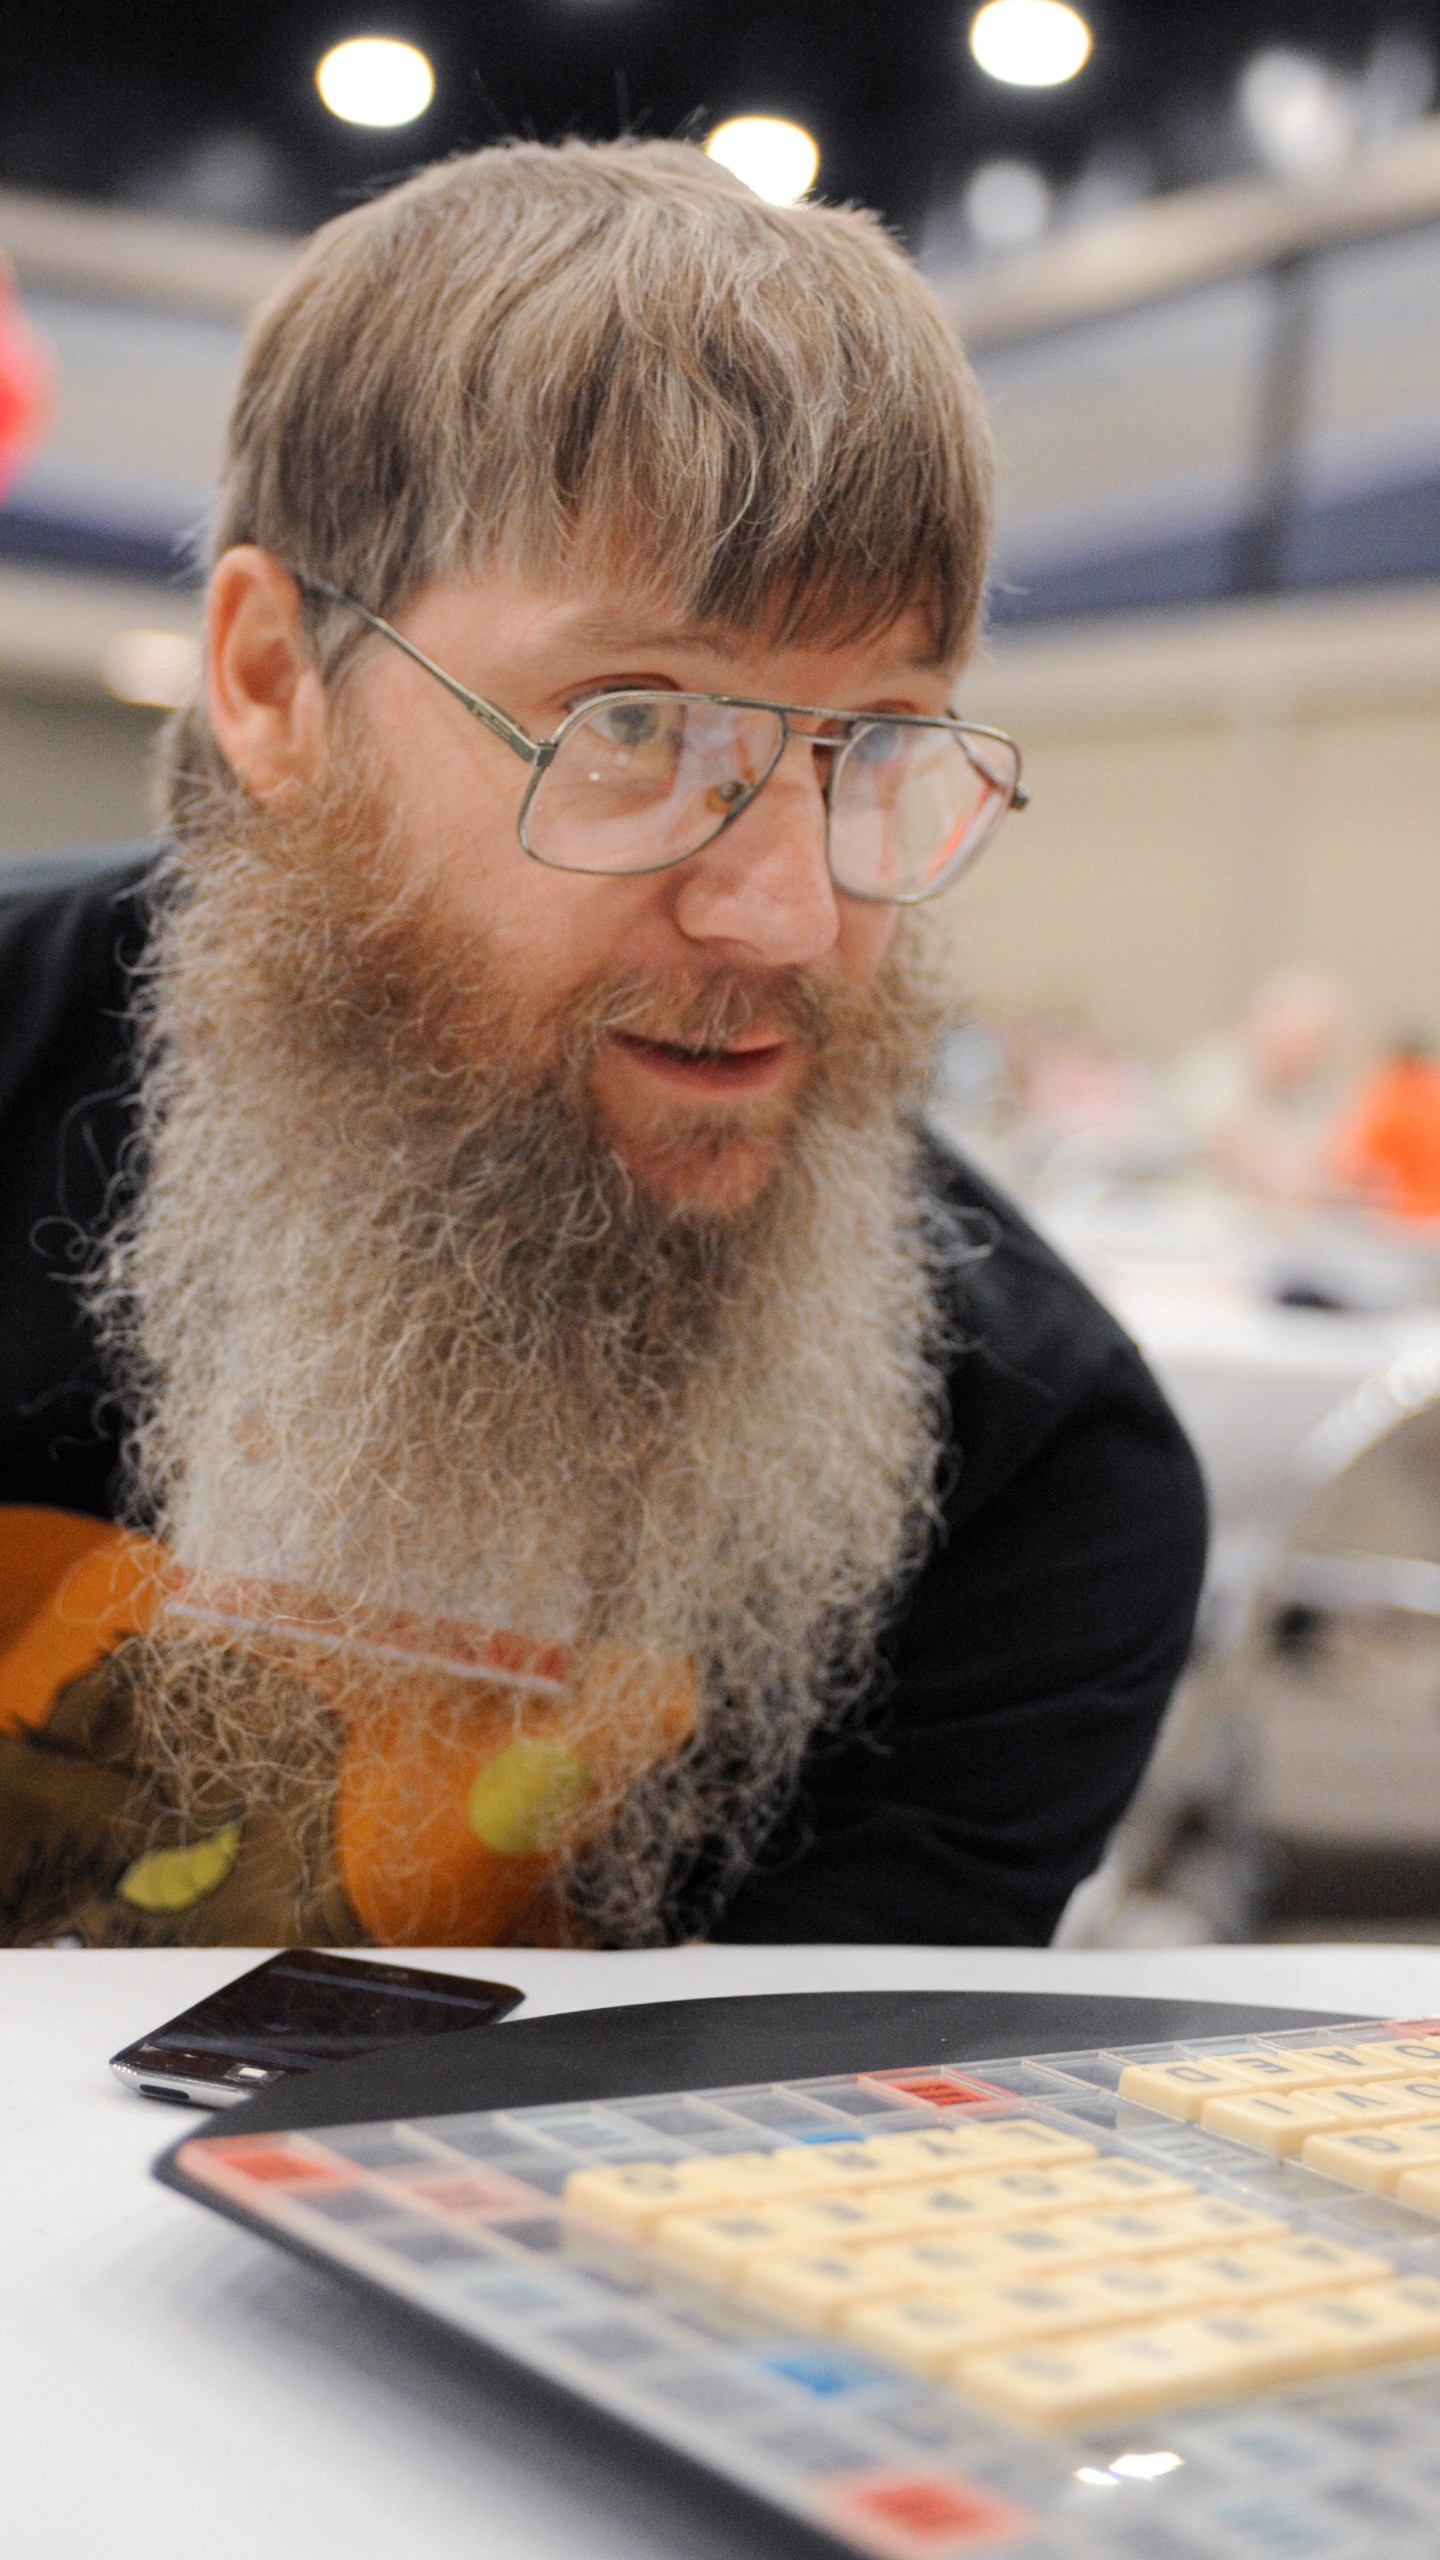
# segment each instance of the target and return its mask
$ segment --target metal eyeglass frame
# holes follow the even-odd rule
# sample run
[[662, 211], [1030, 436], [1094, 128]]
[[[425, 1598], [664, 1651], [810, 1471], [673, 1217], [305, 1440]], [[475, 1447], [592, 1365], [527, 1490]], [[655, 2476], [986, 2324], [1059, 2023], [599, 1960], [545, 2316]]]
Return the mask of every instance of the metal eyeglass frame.
[[[552, 737], [537, 741], [494, 704], [468, 690], [387, 621], [346, 592], [323, 580], [300, 580], [303, 589], [349, 609], [421, 667], [493, 735], [532, 769], [517, 818], [517, 836], [524, 852], [545, 867], [586, 877], [639, 878], [674, 868], [707, 848], [750, 806], [776, 770], [792, 735], [832, 755], [823, 790], [826, 813], [826, 866], [837, 892], [864, 904], [913, 905], [928, 902], [956, 880], [968, 865], [958, 859], [921, 891], [896, 896], [856, 890], [836, 879], [830, 860], [831, 797], [836, 778], [863, 729], [878, 725], [943, 731], [964, 742], [968, 737], [993, 739], [1015, 756], [1016, 778], [1010, 797], [975, 851], [977, 855], [1006, 814], [1029, 806], [1029, 795], [1020, 784], [1020, 748], [1004, 730], [951, 717], [888, 712], [838, 713], [832, 709], [706, 692], [695, 693], [650, 687], [625, 687], [591, 697], [568, 714]], [[529, 842], [525, 826], [541, 782], [568, 735], [601, 705], [653, 698], [773, 713], [781, 720], [780, 740], [772, 761], [699, 843], [657, 862], [621, 872], [553, 861]], [[851, 723], [849, 734], [834, 738], [790, 729], [794, 717]]]

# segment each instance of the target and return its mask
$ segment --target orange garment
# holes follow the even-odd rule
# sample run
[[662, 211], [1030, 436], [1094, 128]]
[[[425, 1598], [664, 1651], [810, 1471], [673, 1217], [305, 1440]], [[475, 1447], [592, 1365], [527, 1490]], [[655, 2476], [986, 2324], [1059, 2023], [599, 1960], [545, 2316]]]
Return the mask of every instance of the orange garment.
[[[481, 1944], [568, 1937], [561, 1886], [566, 1856], [605, 1825], [625, 1793], [694, 1731], [699, 1697], [690, 1667], [599, 1649], [578, 1661], [567, 1646], [453, 1621], [374, 1612], [356, 1628], [304, 1593], [176, 1569], [156, 1542], [61, 1511], [0, 1505], [0, 1877], [45, 1870], [86, 1842], [87, 1929], [106, 1931], [106, 1901], [149, 1914], [173, 1939], [284, 1945], [331, 1931], [336, 1943]], [[330, 1805], [329, 1897], [298, 1907], [270, 1823], [242, 1810], [206, 1841], [171, 1840], [136, 1858], [143, 1782], [125, 1793], [112, 1752], [93, 1759], [82, 1737], [132, 1638], [152, 1626], [163, 1591], [175, 1618], [236, 1657], [281, 1665], [333, 1715], [337, 1756]], [[111, 1875], [96, 1901], [95, 1871]]]
[[1423, 1057], [1396, 1057], [1382, 1069], [1362, 1097], [1339, 1150], [1339, 1169], [1344, 1179], [1356, 1185], [1392, 1214], [1409, 1219], [1440, 1218], [1440, 1069]]
[[165, 1554], [154, 1542], [93, 1518], [38, 1506], [0, 1506], [0, 1733], [15, 1733], [44, 1725], [60, 1690], [130, 1636], [144, 1631], [152, 1618]]

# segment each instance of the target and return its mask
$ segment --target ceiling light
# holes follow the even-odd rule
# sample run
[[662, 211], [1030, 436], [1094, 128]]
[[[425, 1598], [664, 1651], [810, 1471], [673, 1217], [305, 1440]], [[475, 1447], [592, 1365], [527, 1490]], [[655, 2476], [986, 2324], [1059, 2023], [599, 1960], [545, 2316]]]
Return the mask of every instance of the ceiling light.
[[989, 251], [1014, 251], [1031, 245], [1045, 232], [1051, 211], [1051, 190], [1040, 170], [1019, 160], [998, 160], [982, 165], [969, 180], [962, 200], [967, 225], [980, 246]]
[[395, 38], [368, 36], [347, 40], [328, 51], [317, 66], [315, 80], [323, 103], [338, 119], [370, 127], [394, 127], [414, 121], [429, 106], [436, 86], [429, 59], [417, 48]]
[[820, 165], [819, 147], [805, 128], [787, 120], [763, 116], [744, 116], [725, 121], [710, 134], [704, 146], [705, 151], [768, 203], [791, 204], [804, 197], [813, 183]]
[[1146, 2453], [1125, 2453], [1113, 2459], [1110, 2470], [1121, 2478], [1148, 2481], [1163, 2477], [1184, 2466], [1184, 2458], [1169, 2450]]
[[1262, 162], [1277, 175], [1297, 179], [1322, 179], [1333, 174], [1349, 156], [1357, 140], [1358, 100], [1350, 87], [1318, 59], [1282, 48], [1271, 48], [1256, 55], [1242, 71], [1238, 92], [1240, 113]]
[[1062, 0], [989, 0], [974, 19], [969, 32], [969, 47], [979, 66], [993, 78], [1013, 85], [1043, 87], [1061, 84], [1079, 73], [1092, 52], [1092, 35], [1084, 18]]
[[98, 670], [106, 690], [123, 702], [151, 708], [176, 709], [192, 700], [198, 683], [201, 663], [199, 644], [194, 635], [165, 628], [126, 627], [111, 634], [99, 651]]

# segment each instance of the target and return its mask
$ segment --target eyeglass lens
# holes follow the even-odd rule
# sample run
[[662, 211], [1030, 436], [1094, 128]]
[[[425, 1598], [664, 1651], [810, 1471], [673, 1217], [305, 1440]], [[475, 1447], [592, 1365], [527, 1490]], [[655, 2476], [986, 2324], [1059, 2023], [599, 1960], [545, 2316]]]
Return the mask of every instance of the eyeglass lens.
[[[606, 698], [568, 730], [531, 796], [524, 832], [529, 851], [557, 867], [604, 874], [642, 872], [679, 860], [708, 843], [772, 773], [785, 747], [786, 729], [779, 713], [637, 693]], [[929, 896], [972, 860], [1010, 803], [1017, 777], [1015, 754], [1005, 741], [869, 721], [835, 750], [830, 783], [830, 863], [837, 885], [861, 897], [907, 900]]]

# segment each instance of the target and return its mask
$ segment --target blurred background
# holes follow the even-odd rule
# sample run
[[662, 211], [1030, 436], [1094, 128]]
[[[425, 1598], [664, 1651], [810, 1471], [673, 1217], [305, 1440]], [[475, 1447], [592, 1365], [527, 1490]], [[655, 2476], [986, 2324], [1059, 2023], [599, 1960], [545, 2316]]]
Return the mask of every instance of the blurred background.
[[1016, 1190], [1147, 1347], [1200, 1445], [1218, 1528], [1199, 1648], [1139, 1806], [1064, 1925], [1071, 1943], [1155, 1943], [1261, 1935], [1440, 1935], [1440, 108], [1440, 2], [1000, 0], [516, 0], [494, 12], [444, 0], [254, 0], [246, 11], [151, 0], [146, 8], [32, 9], [7, 29], [0, 138], [0, 881], [66, 876], [94, 846], [151, 832], [147, 774], [156, 722], [196, 679], [194, 569], [245, 319], [308, 227], [435, 156], [510, 132], [690, 135], [777, 201], [810, 191], [878, 206], [933, 279], [983, 378], [1000, 442], [1000, 528], [988, 638], [961, 701], [1020, 735], [1033, 794], [962, 902], [971, 1017], [940, 1061], [936, 1117]]

